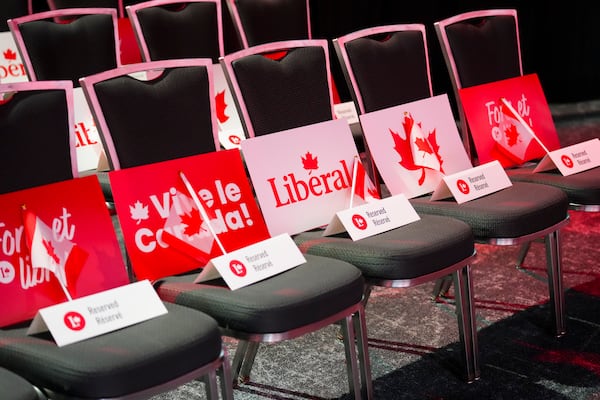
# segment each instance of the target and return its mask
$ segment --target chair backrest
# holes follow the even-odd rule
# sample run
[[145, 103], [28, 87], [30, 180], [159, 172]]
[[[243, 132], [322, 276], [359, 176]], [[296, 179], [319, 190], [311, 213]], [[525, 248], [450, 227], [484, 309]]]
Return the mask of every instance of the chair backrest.
[[[30, 80], [71, 80], [75, 87], [79, 86], [79, 78], [114, 68], [120, 65], [118, 28], [117, 23], [117, 10], [109, 8], [73, 8], [37, 13], [9, 20], [8, 25], [13, 35]], [[64, 21], [65, 17], [69, 22]]]
[[357, 31], [333, 40], [334, 46], [350, 91], [357, 108], [361, 114], [390, 107], [433, 96], [425, 26], [421, 24], [403, 24], [382, 26]]
[[80, 79], [81, 85], [91, 109], [105, 149], [111, 169], [115, 170], [173, 159], [218, 150], [219, 146], [213, 90], [212, 63], [210, 59], [180, 59], [131, 64]]
[[24, 82], [0, 84], [0, 194], [66, 180], [78, 176], [77, 161], [75, 154], [75, 142], [73, 108], [73, 89], [71, 81], [46, 81], [42, 82]]
[[70, 8], [113, 8], [117, 10], [119, 17], [124, 17], [124, 9], [123, 0], [47, 0], [47, 3], [50, 10], [54, 10]]
[[243, 46], [245, 48], [271, 42], [307, 39], [312, 39], [309, 0], [226, 0], [229, 10]]
[[271, 43], [252, 47], [221, 58], [221, 62], [234, 95], [247, 137], [252, 137], [334, 119], [328, 45], [326, 40], [300, 40]]
[[468, 126], [460, 100], [459, 89], [520, 76], [523, 74], [517, 13], [516, 9], [491, 9], [469, 12], [456, 15], [434, 23], [435, 30], [439, 41], [452, 84], [459, 115], [461, 132], [469, 153], [473, 154], [468, 139], [469, 135]]
[[221, 0], [153, 0], [126, 7], [127, 12], [131, 21], [144, 61], [189, 58], [211, 58], [215, 64], [224, 53], [221, 4]]

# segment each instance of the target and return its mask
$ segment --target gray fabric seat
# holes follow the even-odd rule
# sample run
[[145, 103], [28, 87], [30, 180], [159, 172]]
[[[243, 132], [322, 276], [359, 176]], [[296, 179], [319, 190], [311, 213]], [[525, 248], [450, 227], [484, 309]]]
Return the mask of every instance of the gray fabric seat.
[[195, 371], [199, 365], [210, 365], [220, 358], [221, 338], [217, 323], [207, 315], [179, 306], [166, 303], [168, 314], [123, 329], [62, 347], [57, 347], [49, 333], [33, 336], [27, 336], [27, 325], [0, 329], [0, 365], [16, 372], [37, 386], [51, 393], [68, 393], [70, 397], [77, 397], [94, 399], [118, 397], [146, 390], [156, 385], [168, 384]]
[[254, 284], [232, 291], [220, 280], [206, 284], [192, 284], [195, 274], [166, 278], [154, 284], [161, 298], [205, 312], [214, 317], [224, 329], [243, 332], [247, 335], [273, 333], [282, 333], [299, 329], [338, 314], [360, 302], [362, 298], [364, 281], [359, 270], [348, 263], [333, 259], [307, 255], [307, 262], [290, 270]]
[[4, 400], [39, 400], [40, 398], [34, 387], [26, 380], [10, 371], [0, 367], [0, 397]]

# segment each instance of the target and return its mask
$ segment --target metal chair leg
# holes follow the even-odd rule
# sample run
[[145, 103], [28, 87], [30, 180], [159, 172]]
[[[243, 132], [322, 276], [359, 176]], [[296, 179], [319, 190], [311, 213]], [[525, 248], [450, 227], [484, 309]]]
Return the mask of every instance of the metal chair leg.
[[347, 372], [350, 394], [353, 395], [356, 400], [360, 400], [361, 398], [360, 379], [358, 361], [356, 347], [356, 340], [354, 328], [352, 321], [352, 316], [346, 316], [342, 322], [342, 332], [344, 339], [344, 343], [346, 359]]
[[558, 338], [566, 333], [566, 324], [565, 301], [562, 272], [560, 248], [560, 241], [559, 230], [557, 230], [546, 236], [545, 240], [547, 267], [548, 280], [550, 300], [552, 305], [552, 312], [555, 325], [555, 334]]
[[480, 366], [476, 324], [471, 281], [471, 268], [469, 264], [453, 274], [456, 296], [457, 318], [458, 322], [460, 339], [463, 345], [463, 353], [466, 376], [466, 380], [470, 383], [480, 378]]
[[353, 316], [354, 328], [356, 335], [356, 341], [357, 345], [359, 366], [361, 375], [361, 393], [363, 399], [374, 399], [370, 360], [368, 349], [368, 341], [366, 319], [364, 308], [360, 308]]

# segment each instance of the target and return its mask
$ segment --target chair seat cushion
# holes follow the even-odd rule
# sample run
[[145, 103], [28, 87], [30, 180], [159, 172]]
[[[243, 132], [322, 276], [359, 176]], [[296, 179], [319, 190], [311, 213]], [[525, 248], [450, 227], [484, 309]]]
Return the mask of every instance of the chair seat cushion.
[[431, 201], [429, 196], [421, 197], [410, 200], [417, 212], [427, 214], [442, 215], [459, 219], [469, 224], [473, 230], [476, 240], [485, 240], [491, 238], [515, 238], [535, 233], [552, 226], [564, 220], [568, 215], [568, 200], [566, 194], [560, 189], [545, 185], [521, 182], [515, 182], [512, 186], [491, 194], [460, 204], [452, 198], [436, 201]]
[[42, 335], [28, 336], [26, 326], [0, 330], [0, 365], [14, 371], [38, 387], [83, 398], [102, 398], [117, 397], [136, 392], [167, 382], [201, 367], [218, 358], [223, 348], [219, 329], [215, 320], [195, 310], [167, 303], [167, 314], [109, 333], [61, 347], [57, 346], [48, 332]]
[[269, 278], [232, 291], [221, 279], [194, 285], [195, 274], [168, 278], [155, 284], [158, 292], [163, 300], [174, 302], [200, 310], [214, 317], [223, 328], [257, 334], [286, 332], [316, 322], [340, 312], [360, 302], [363, 294], [364, 281], [359, 270], [349, 263], [329, 258], [306, 255], [307, 262]]
[[294, 236], [294, 240], [304, 253], [321, 255], [344, 260], [351, 263], [361, 270], [365, 278], [390, 280], [411, 279], [432, 273], [457, 263], [471, 256], [474, 252], [474, 241], [471, 229], [466, 223], [455, 219], [430, 215], [422, 215], [420, 220], [380, 234], [354, 241], [346, 233], [338, 235], [324, 237], [321, 230], [307, 231]]
[[562, 190], [566, 193], [570, 203], [585, 205], [600, 205], [600, 167], [595, 168], [577, 173], [572, 175], [564, 176], [556, 170], [536, 173], [533, 173], [534, 166], [508, 169], [507, 173], [512, 182], [524, 182], [537, 183], [556, 187]]
[[21, 377], [5, 369], [0, 368], [0, 398], [4, 400], [37, 400], [38, 398], [37, 394], [33, 386], [27, 381]]

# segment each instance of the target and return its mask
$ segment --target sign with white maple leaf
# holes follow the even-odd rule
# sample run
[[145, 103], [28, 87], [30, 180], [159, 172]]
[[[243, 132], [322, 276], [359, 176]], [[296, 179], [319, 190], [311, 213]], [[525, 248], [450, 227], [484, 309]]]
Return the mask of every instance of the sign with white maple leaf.
[[268, 238], [269, 234], [249, 183], [239, 149], [230, 149], [115, 171], [109, 173], [114, 200], [129, 257], [137, 278], [153, 280], [194, 270], [204, 266], [213, 258], [223, 254], [208, 226], [180, 178], [179, 173], [184, 172], [196, 191], [199, 199], [203, 204], [211, 227], [227, 252], [232, 251]]
[[445, 174], [449, 174], [471, 168], [472, 166], [464, 148], [455, 122], [447, 95], [444, 94], [360, 115], [360, 120], [367, 143], [379, 171], [386, 185], [393, 195], [402, 194], [410, 198], [430, 193], [434, 190]]
[[120, 247], [117, 240], [111, 218], [108, 214], [103, 194], [95, 175], [0, 195], [0, 239], [0, 300], [3, 306], [0, 316], [0, 327], [31, 319], [40, 308], [64, 302], [69, 299], [64, 290], [68, 289], [69, 297], [75, 299], [124, 285], [129, 283]]
[[[552, 151], [560, 148], [559, 138], [541, 84], [536, 73], [461, 89], [459, 94], [480, 164], [497, 160], [506, 168], [544, 157], [546, 150]], [[503, 98], [507, 100], [520, 116], [535, 133], [546, 149], [536, 140], [505, 107], [502, 102]]]

